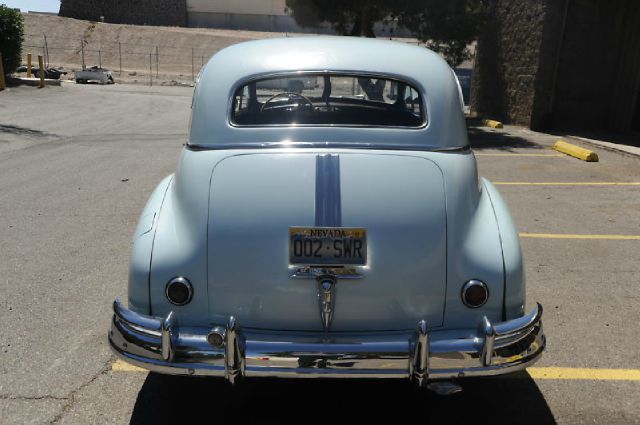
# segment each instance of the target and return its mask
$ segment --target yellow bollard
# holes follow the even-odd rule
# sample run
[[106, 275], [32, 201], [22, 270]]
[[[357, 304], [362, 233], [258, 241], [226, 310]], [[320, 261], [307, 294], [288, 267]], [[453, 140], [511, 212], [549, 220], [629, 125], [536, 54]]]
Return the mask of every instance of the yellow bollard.
[[32, 56], [30, 52], [28, 55], [27, 53], [27, 78], [31, 78], [32, 76], [32, 70], [31, 72], [32, 64]]
[[38, 57], [39, 67], [39, 75], [40, 81], [39, 88], [44, 88], [45, 86], [45, 74], [43, 62], [43, 56], [39, 55]]
[[0, 51], [0, 91], [4, 90], [6, 87], [4, 72], [3, 63], [2, 54]]

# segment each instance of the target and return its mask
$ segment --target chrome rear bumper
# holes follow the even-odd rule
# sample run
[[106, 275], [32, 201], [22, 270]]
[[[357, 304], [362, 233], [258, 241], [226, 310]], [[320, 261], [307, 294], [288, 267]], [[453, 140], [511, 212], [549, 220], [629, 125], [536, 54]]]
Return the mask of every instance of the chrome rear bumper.
[[232, 382], [241, 377], [264, 377], [391, 378], [408, 378], [423, 386], [430, 380], [504, 374], [524, 369], [539, 358], [546, 346], [542, 326], [542, 306], [538, 304], [529, 314], [514, 320], [493, 324], [485, 317], [477, 330], [459, 331], [427, 331], [427, 324], [420, 320], [415, 332], [387, 332], [381, 333], [337, 334], [276, 332], [242, 329], [232, 316], [226, 326], [224, 344], [220, 349], [207, 343], [207, 335], [212, 328], [196, 327], [180, 327], [173, 313], [164, 318], [145, 316], [126, 309], [116, 299], [109, 341], [114, 353], [125, 361], [149, 370], [166, 374], [225, 377]]

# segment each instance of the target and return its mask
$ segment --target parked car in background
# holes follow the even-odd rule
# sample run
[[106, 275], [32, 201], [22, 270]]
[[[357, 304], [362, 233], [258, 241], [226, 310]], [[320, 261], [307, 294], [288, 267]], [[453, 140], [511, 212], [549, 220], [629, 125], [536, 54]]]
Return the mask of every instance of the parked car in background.
[[81, 84], [85, 84], [91, 81], [97, 82], [101, 84], [114, 84], [114, 80], [112, 75], [112, 71], [96, 66], [92, 66], [94, 67], [84, 68], [84, 69], [75, 71], [75, 79], [76, 83]]
[[[61, 68], [54, 68], [52, 67], [44, 69], [44, 77], [48, 79], [56, 79], [56, 80], [60, 79], [62, 75], [67, 75], [68, 72]], [[40, 77], [40, 71], [38, 67], [33, 67], [32, 65], [31, 69], [33, 77], [38, 78]], [[19, 66], [15, 71], [19, 73], [27, 72], [28, 66]]]
[[[194, 94], [190, 134], [175, 173], [162, 180], [146, 204], [134, 235], [128, 287], [128, 306], [116, 299], [109, 337], [111, 347], [122, 360], [159, 373], [225, 377], [232, 382], [242, 377], [409, 378], [421, 387], [455, 378], [502, 374], [521, 370], [539, 359], [545, 347], [540, 304], [525, 312], [525, 284], [518, 235], [502, 197], [490, 182], [478, 177], [476, 161], [468, 143], [459, 85], [447, 63], [430, 50], [402, 43], [349, 37], [303, 37], [246, 42], [221, 50], [205, 65]], [[303, 81], [292, 89], [290, 81]]]

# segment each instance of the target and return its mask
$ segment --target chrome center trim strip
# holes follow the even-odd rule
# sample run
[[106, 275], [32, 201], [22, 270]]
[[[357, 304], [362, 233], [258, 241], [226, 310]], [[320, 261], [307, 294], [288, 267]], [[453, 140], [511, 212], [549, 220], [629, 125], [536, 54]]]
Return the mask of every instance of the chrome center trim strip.
[[342, 226], [341, 213], [340, 167], [339, 156], [331, 154], [316, 155], [316, 181], [315, 204], [315, 226], [320, 227], [338, 227]]

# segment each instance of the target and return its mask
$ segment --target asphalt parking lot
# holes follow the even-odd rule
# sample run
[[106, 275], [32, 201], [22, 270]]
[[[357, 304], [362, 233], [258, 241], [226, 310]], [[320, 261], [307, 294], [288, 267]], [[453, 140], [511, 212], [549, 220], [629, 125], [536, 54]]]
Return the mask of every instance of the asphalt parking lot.
[[640, 192], [640, 157], [599, 149], [600, 163], [586, 163], [549, 149], [558, 137], [509, 126], [501, 130], [472, 126], [469, 131], [481, 174], [495, 183], [509, 205], [520, 232], [526, 266], [528, 307], [538, 300], [545, 308], [546, 354], [535, 367], [514, 376], [463, 381], [464, 392], [447, 398], [416, 391], [405, 383], [368, 382], [253, 381], [235, 389], [220, 381], [151, 375], [114, 360], [105, 341], [113, 298], [125, 295], [131, 234], [147, 198], [159, 180], [173, 171], [186, 136], [192, 88], [175, 87], [109, 86], [65, 84], [44, 89], [17, 88], [0, 94], [0, 424], [49, 423], [300, 423], [333, 421], [374, 424], [393, 423], [626, 424], [640, 424]]

